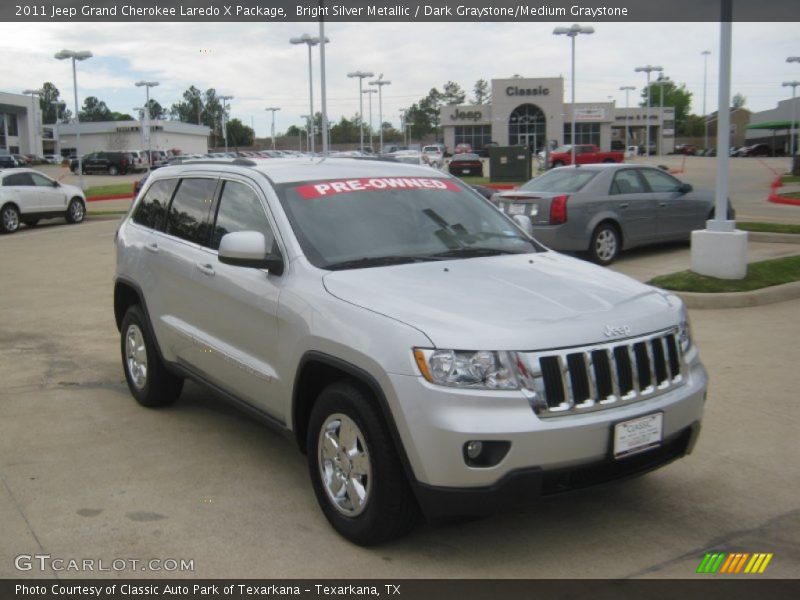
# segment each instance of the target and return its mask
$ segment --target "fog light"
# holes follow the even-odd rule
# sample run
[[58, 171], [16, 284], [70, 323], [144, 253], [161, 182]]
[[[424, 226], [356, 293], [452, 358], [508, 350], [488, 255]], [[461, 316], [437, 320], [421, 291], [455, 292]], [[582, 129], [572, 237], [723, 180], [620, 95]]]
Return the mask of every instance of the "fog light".
[[479, 457], [483, 450], [483, 443], [480, 441], [471, 441], [467, 443], [465, 448], [468, 459], [474, 460]]

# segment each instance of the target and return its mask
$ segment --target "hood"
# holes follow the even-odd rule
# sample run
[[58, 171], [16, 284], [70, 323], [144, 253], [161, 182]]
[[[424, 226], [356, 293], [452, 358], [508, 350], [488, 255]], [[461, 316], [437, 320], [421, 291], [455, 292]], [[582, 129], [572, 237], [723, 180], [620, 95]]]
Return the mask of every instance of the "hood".
[[324, 284], [329, 293], [342, 300], [403, 322], [424, 332], [436, 347], [466, 350], [531, 350], [582, 345], [610, 341], [604, 334], [607, 325], [614, 327], [628, 326], [631, 337], [678, 325], [681, 304], [654, 288], [607, 269], [553, 252], [537, 253], [423, 263], [332, 272], [324, 276]]
[[85, 199], [85, 195], [83, 191], [78, 187], [73, 185], [61, 183], [60, 186], [62, 190], [70, 196], [70, 198], [76, 195], [81, 197]]

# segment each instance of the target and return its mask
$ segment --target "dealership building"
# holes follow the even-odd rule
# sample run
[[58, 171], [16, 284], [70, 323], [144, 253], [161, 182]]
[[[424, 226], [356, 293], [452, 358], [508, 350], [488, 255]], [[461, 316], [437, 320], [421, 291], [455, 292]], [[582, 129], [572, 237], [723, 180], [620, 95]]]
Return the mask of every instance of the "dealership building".
[[41, 155], [43, 151], [43, 133], [41, 129], [42, 115], [39, 105], [38, 98], [28, 95], [0, 92], [0, 151], [12, 154], [30, 154]]
[[[75, 154], [79, 151], [81, 155], [96, 151], [142, 150], [150, 148], [154, 150], [163, 150], [178, 149], [185, 154], [208, 152], [208, 138], [211, 130], [206, 126], [167, 120], [154, 120], [150, 123], [148, 143], [148, 127], [140, 121], [110, 121], [61, 124], [46, 127], [52, 129], [52, 136], [48, 135], [53, 141], [54, 153], [66, 156]], [[80, 128], [80, 148], [77, 147], [77, 128]]]
[[675, 115], [673, 107], [645, 107], [617, 108], [615, 103], [611, 101], [569, 104], [564, 102], [564, 78], [526, 78], [492, 79], [492, 104], [445, 106], [439, 111], [444, 143], [449, 150], [461, 143], [469, 143], [475, 151], [492, 141], [502, 146], [524, 145], [539, 150], [550, 141], [559, 145], [572, 143], [570, 114], [575, 113], [575, 144], [597, 144], [602, 150], [621, 149], [628, 145], [645, 145], [646, 127], [650, 126], [650, 141], [655, 144], [657, 154], [665, 154], [674, 150]]

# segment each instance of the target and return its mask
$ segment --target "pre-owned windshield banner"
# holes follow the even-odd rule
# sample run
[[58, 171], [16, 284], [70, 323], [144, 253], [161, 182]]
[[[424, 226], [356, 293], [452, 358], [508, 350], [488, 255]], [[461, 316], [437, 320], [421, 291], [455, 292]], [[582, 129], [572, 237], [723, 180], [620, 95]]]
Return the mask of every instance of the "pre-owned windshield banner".
[[524, 21], [532, 22], [553, 21], [684, 22], [719, 21], [723, 4], [732, 3], [733, 21], [780, 22], [800, 20], [800, 3], [796, 0], [616, 0], [549, 0], [545, 2], [520, 0], [204, 0], [68, 0], [17, 2], [4, 0], [0, 5], [0, 21], [37, 22], [100, 22], [123, 21], [178, 22], [302, 22], [322, 19], [333, 22], [435, 22], [472, 21], [501, 22]]
[[366, 191], [421, 190], [446, 191], [459, 192], [460, 188], [451, 179], [437, 178], [411, 177], [376, 177], [372, 178], [361, 178], [326, 181], [299, 186], [296, 190], [298, 195], [304, 199], [312, 199], [330, 196], [338, 194]]

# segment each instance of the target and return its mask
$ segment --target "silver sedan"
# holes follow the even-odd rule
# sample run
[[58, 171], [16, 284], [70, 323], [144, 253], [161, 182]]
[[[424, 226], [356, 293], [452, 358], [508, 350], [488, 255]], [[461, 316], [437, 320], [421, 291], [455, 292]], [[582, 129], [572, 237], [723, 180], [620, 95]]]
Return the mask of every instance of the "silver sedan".
[[[554, 250], [587, 252], [592, 260], [604, 266], [613, 262], [621, 250], [647, 244], [689, 239], [691, 231], [704, 228], [706, 221], [714, 216], [714, 192], [709, 190], [696, 190], [659, 168], [624, 164], [600, 164], [554, 169], [514, 190], [497, 194], [491, 199], [502, 211], [511, 216], [521, 215], [530, 217], [533, 237]], [[733, 218], [733, 210], [728, 202], [728, 218]]]

